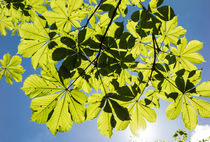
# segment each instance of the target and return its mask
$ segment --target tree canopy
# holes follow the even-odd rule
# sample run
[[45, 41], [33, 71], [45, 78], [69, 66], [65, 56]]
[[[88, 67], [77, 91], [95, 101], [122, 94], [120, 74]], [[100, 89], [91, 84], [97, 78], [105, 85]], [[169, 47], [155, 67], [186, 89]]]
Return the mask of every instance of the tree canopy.
[[[200, 83], [202, 70], [197, 68], [197, 64], [201, 64], [205, 61], [202, 55], [198, 53], [203, 47], [203, 43], [197, 40], [189, 41], [185, 38], [186, 31], [182, 26], [178, 26], [177, 17], [171, 6], [165, 5], [163, 0], [152, 0], [148, 1], [140, 0], [69, 0], [0, 0], [0, 31], [2, 36], [7, 35], [7, 31], [11, 30], [13, 35], [18, 34], [21, 38], [17, 54], [13, 57], [7, 52], [0, 61], [0, 79], [5, 77], [7, 83], [13, 84], [13, 80], [20, 82], [22, 81], [22, 74], [25, 70], [21, 65], [21, 57], [26, 58], [31, 58], [31, 64], [35, 70], [40, 67], [41, 71], [40, 74], [32, 74], [24, 81], [22, 89], [28, 97], [32, 98], [31, 105], [32, 114], [31, 120], [41, 124], [45, 123], [49, 129], [55, 136], [57, 132], [65, 132], [70, 130], [73, 123], [81, 123], [87, 120], [97, 119], [98, 129], [103, 136], [111, 137], [114, 129], [121, 131], [129, 127], [132, 133], [137, 136], [140, 129], [146, 129], [147, 122], [156, 122], [156, 109], [160, 108], [159, 99], [171, 102], [166, 110], [166, 114], [169, 120], [175, 120], [181, 113], [184, 124], [187, 129], [192, 130], [196, 127], [199, 115], [206, 118], [210, 118], [210, 103], [200, 97], [210, 97], [210, 81]], [[137, 11], [131, 11], [134, 6]], [[131, 16], [126, 15], [130, 12]]]

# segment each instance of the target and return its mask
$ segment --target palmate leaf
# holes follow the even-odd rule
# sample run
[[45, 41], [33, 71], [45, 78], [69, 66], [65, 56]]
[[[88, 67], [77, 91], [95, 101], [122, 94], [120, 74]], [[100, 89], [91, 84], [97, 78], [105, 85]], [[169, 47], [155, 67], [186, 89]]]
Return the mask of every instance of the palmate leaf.
[[6, 82], [9, 84], [13, 84], [13, 79], [17, 82], [21, 82], [22, 80], [22, 76], [21, 74], [25, 71], [23, 67], [20, 65], [22, 61], [21, 57], [17, 56], [16, 55], [11, 58], [11, 55], [8, 53], [3, 56], [3, 60], [0, 60], [0, 80], [4, 75], [6, 78]]
[[[72, 128], [73, 122], [77, 123], [81, 123], [87, 120], [91, 120], [98, 117], [98, 128], [101, 134], [108, 137], [112, 136], [114, 127], [118, 131], [126, 129], [129, 125], [131, 131], [134, 135], [138, 135], [139, 129], [146, 129], [146, 121], [152, 122], [156, 122], [156, 113], [153, 107], [159, 108], [159, 97], [172, 102], [167, 108], [166, 113], [169, 120], [177, 118], [181, 113], [184, 124], [190, 130], [194, 129], [197, 123], [197, 113], [203, 117], [210, 118], [210, 103], [196, 97], [210, 97], [210, 85], [209, 81], [197, 85], [201, 79], [200, 72], [193, 64], [198, 64], [204, 61], [203, 57], [197, 53], [202, 47], [202, 43], [198, 41], [191, 41], [188, 45], [185, 38], [180, 39], [187, 31], [179, 25], [177, 28], [177, 18], [174, 13], [173, 9], [169, 6], [161, 6], [164, 0], [149, 0], [148, 6], [144, 6], [143, 0], [127, 0], [119, 1], [109, 0], [105, 1], [93, 0], [86, 1], [80, 0], [10, 0], [4, 1], [0, 0], [0, 31], [2, 35], [6, 35], [6, 30], [18, 30], [19, 34], [22, 38], [21, 42], [18, 48], [18, 53], [25, 57], [31, 57], [33, 68], [41, 67], [41, 75], [31, 75], [25, 81], [22, 89], [28, 97], [32, 98], [31, 104], [32, 114], [31, 120], [41, 124], [45, 123], [49, 129], [54, 135], [58, 132], [66, 132]], [[0, 61], [0, 79], [5, 75], [7, 82], [11, 83], [12, 77], [19, 81], [24, 70], [19, 71], [12, 69], [8, 70], [7, 65], [11, 66], [12, 59], [19, 66], [21, 59], [17, 57], [10, 59], [11, 57], [5, 54], [5, 59]], [[125, 17], [130, 7], [127, 7], [130, 3], [141, 8], [132, 14], [126, 26], [128, 33], [124, 28], [124, 22], [114, 22], [121, 15]], [[104, 93], [90, 94], [94, 90]], [[60, 62], [56, 66], [50, 62]], [[90, 95], [88, 100], [85, 91]], [[154, 90], [147, 91], [151, 86]], [[83, 26], [80, 25], [86, 21], [87, 23]], [[177, 47], [171, 47], [172, 44]], [[10, 72], [11, 76], [7, 73], [6, 72]], [[58, 67], [59, 71], [55, 68]]]
[[199, 41], [195, 40], [191, 41], [187, 44], [187, 39], [185, 37], [180, 40], [180, 44], [177, 45], [177, 48], [171, 47], [171, 50], [173, 54], [177, 56], [176, 59], [177, 57], [176, 69], [178, 70], [183, 68], [187, 70], [195, 70], [197, 69], [195, 65], [193, 64], [199, 64], [205, 61], [203, 57], [203, 56], [196, 52], [202, 49], [203, 48], [203, 44]]
[[[35, 15], [34, 19], [34, 23], [25, 23], [20, 26], [19, 31], [20, 35], [22, 38], [21, 42], [18, 47], [18, 53], [24, 57], [31, 57], [31, 62], [34, 69], [43, 64], [47, 64], [49, 53], [50, 55], [49, 48], [49, 44], [53, 41], [55, 41], [53, 39], [56, 34], [52, 34], [48, 28], [44, 28], [46, 27], [46, 21], [38, 16], [39, 15]], [[53, 37], [50, 35], [54, 35]]]
[[50, 131], [55, 135], [58, 131], [61, 132], [68, 131], [72, 126], [72, 122], [78, 123], [82, 123], [85, 119], [85, 107], [83, 106], [87, 100], [87, 95], [82, 92], [78, 90], [73, 89], [68, 89], [68, 87], [70, 80], [63, 80], [65, 81], [60, 80], [58, 73], [54, 65], [53, 64], [43, 65], [41, 73], [42, 76], [38, 75], [32, 75], [27, 78], [24, 83], [22, 89], [28, 97], [34, 98], [31, 103], [31, 108], [33, 112], [31, 120], [40, 123], [46, 123]]
[[177, 45], [178, 43], [179, 37], [183, 36], [184, 34], [185, 36], [186, 31], [182, 26], [178, 26], [177, 28], [177, 17], [175, 17], [171, 20], [166, 22], [164, 21], [161, 26], [160, 31], [161, 31], [161, 35], [157, 40], [159, 43], [164, 42], [165, 45], [170, 45], [171, 42], [173, 45]]
[[156, 114], [155, 110], [152, 109], [144, 105], [142, 105], [142, 101], [143, 100], [139, 101], [130, 106], [129, 110], [130, 110], [129, 112], [131, 116], [130, 127], [131, 132], [136, 136], [140, 135], [139, 134], [139, 130], [141, 129], [145, 129], [146, 127], [146, 123], [145, 119], [150, 122], [156, 122]]
[[[112, 136], [112, 131], [115, 126], [117, 126], [117, 130], [123, 129], [122, 127], [126, 128], [122, 124], [122, 122], [126, 121], [127, 124], [127, 126], [130, 119], [129, 114], [127, 108], [124, 107], [119, 104], [121, 103], [118, 103], [117, 97], [115, 93], [109, 93], [105, 95], [104, 95], [97, 93], [96, 94], [92, 94], [88, 99], [88, 104], [86, 112], [87, 118], [87, 120], [91, 120], [95, 118], [99, 115], [98, 122], [97, 122], [100, 133], [105, 136], [110, 137]], [[116, 124], [116, 122], [118, 123], [119, 121], [119, 124]]]
[[87, 12], [83, 10], [80, 10], [78, 9], [82, 7], [83, 1], [81, 0], [75, 0], [71, 1], [69, 0], [65, 1], [61, 0], [52, 0], [50, 4], [51, 7], [53, 11], [46, 11], [43, 15], [47, 20], [50, 25], [51, 25], [56, 22], [56, 24], [59, 28], [61, 30], [65, 30], [63, 31], [68, 32], [71, 30], [71, 26], [76, 27], [80, 27], [80, 23], [77, 21], [79, 21], [85, 18], [87, 14]]
[[[176, 118], [182, 113], [182, 118], [186, 128], [190, 130], [192, 130], [196, 127], [198, 119], [197, 116], [196, 112], [202, 117], [206, 118], [210, 118], [210, 103], [206, 101], [193, 97], [196, 96], [201, 96], [206, 97], [206, 95], [205, 93], [201, 93], [203, 89], [204, 92], [210, 90], [202, 86], [208, 84], [208, 82], [205, 82], [200, 85], [198, 85], [195, 89], [195, 87], [193, 84], [190, 88], [186, 89], [188, 87], [185, 87], [184, 91], [180, 91], [179, 95], [174, 102], [173, 102], [167, 107], [166, 114], [169, 120], [172, 120]], [[187, 83], [187, 85], [189, 81], [188, 79]]]

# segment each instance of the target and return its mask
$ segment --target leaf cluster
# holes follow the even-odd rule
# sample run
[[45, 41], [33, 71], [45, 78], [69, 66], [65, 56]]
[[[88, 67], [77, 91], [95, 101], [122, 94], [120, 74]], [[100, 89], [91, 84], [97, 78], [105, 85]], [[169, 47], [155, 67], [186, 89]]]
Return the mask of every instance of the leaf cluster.
[[[71, 129], [73, 123], [79, 123], [97, 118], [98, 128], [101, 134], [108, 137], [112, 137], [113, 129], [120, 131], [129, 127], [132, 133], [137, 136], [140, 129], [145, 129], [147, 122], [156, 122], [156, 110], [160, 107], [159, 100], [163, 99], [172, 103], [167, 107], [166, 114], [169, 120], [175, 119], [181, 114], [185, 127], [191, 130], [195, 128], [197, 124], [197, 113], [202, 117], [210, 118], [210, 103], [198, 97], [210, 97], [210, 81], [199, 84], [201, 77], [201, 71], [195, 66], [205, 61], [202, 55], [197, 52], [202, 49], [203, 45], [200, 41], [195, 40], [187, 42], [185, 29], [177, 24], [177, 17], [171, 7], [163, 4], [163, 0], [151, 0], [146, 8], [144, 1], [130, 0], [102, 0], [98, 1], [94, 0], [85, 1], [81, 0], [24, 0], [13, 1], [1, 0], [0, 13], [0, 31], [2, 35], [6, 35], [6, 29], [17, 32], [21, 39], [18, 49], [18, 54], [27, 58], [31, 58], [31, 63], [34, 69], [41, 68], [41, 73], [29, 76], [24, 82], [22, 89], [28, 97], [32, 98], [31, 109], [33, 112], [31, 120], [41, 124], [45, 123], [49, 129], [54, 135], [58, 132], [65, 132]], [[0, 70], [0, 77], [6, 75], [7, 82], [11, 84], [11, 76], [17, 81], [21, 81], [22, 77], [18, 74], [24, 73], [24, 69], [19, 65], [21, 61], [19, 56], [15, 56], [10, 60], [10, 55], [6, 54], [4, 60], [0, 60], [1, 65]], [[122, 21], [130, 10], [132, 13], [130, 18], [127, 23]], [[136, 11], [131, 11], [130, 7], [135, 7]]]

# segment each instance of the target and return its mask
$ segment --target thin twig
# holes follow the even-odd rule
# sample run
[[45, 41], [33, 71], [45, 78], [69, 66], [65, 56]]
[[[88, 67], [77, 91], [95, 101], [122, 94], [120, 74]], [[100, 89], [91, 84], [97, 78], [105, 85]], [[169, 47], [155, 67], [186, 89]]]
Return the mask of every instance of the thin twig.
[[99, 76], [99, 78], [101, 82], [102, 86], [104, 90], [104, 93], [107, 94], [104, 84], [102, 80], [102, 78], [98, 69], [98, 67], [95, 68], [97, 69]]
[[155, 70], [156, 61], [157, 55], [156, 50], [156, 46], [155, 48], [156, 44], [155, 43], [156, 39], [154, 34], [152, 34], [153, 45], [154, 53], [154, 58], [152, 66], [150, 75], [146, 84], [143, 90], [142, 91], [141, 95], [138, 97], [138, 101], [143, 94], [145, 90], [152, 78], [153, 71]]
[[104, 0], [101, 0], [97, 6], [94, 10], [93, 12], [87, 20], [86, 24], [84, 26], [78, 27], [71, 31], [69, 33], [73, 32], [77, 30], [79, 30], [85, 28], [86, 28], [89, 23], [91, 19], [94, 15], [98, 9], [99, 9], [102, 4]]
[[92, 63], [93, 65], [96, 61], [97, 64], [98, 60], [98, 59], [100, 55], [102, 50], [102, 46], [105, 38], [110, 26], [111, 25], [114, 18], [117, 10], [121, 2], [121, 0], [118, 1], [120, 2], [118, 2], [116, 7], [114, 11], [111, 19], [109, 23], [103, 36], [101, 42], [99, 46], [99, 53], [97, 55], [90, 63], [83, 71], [80, 76], [79, 76], [69, 85], [68, 89], [82, 76], [83, 76], [85, 72], [91, 65]]
[[103, 36], [101, 40], [99, 48], [99, 52], [96, 58], [96, 60], [97, 62], [100, 55], [102, 48], [103, 43], [105, 39], [107, 33], [111, 25], [116, 13], [118, 8], [121, 3], [121, 0], [119, 0], [119, 2], [117, 4], [116, 8], [114, 10], [113, 14], [109, 23]]
[[88, 19], [85, 25], [84, 24], [84, 28], [88, 26], [87, 25], [89, 24], [89, 22], [93, 16], [100, 7], [103, 2], [103, 0], [101, 0], [93, 12]]

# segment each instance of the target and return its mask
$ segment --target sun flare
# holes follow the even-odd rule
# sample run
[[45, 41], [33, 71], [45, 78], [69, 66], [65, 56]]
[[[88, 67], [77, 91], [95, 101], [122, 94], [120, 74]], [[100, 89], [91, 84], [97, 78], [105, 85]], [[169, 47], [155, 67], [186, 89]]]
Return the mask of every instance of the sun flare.
[[156, 137], [157, 133], [156, 127], [153, 125], [148, 125], [146, 129], [144, 130], [140, 130], [139, 133], [138, 142], [153, 142], [155, 137]]

